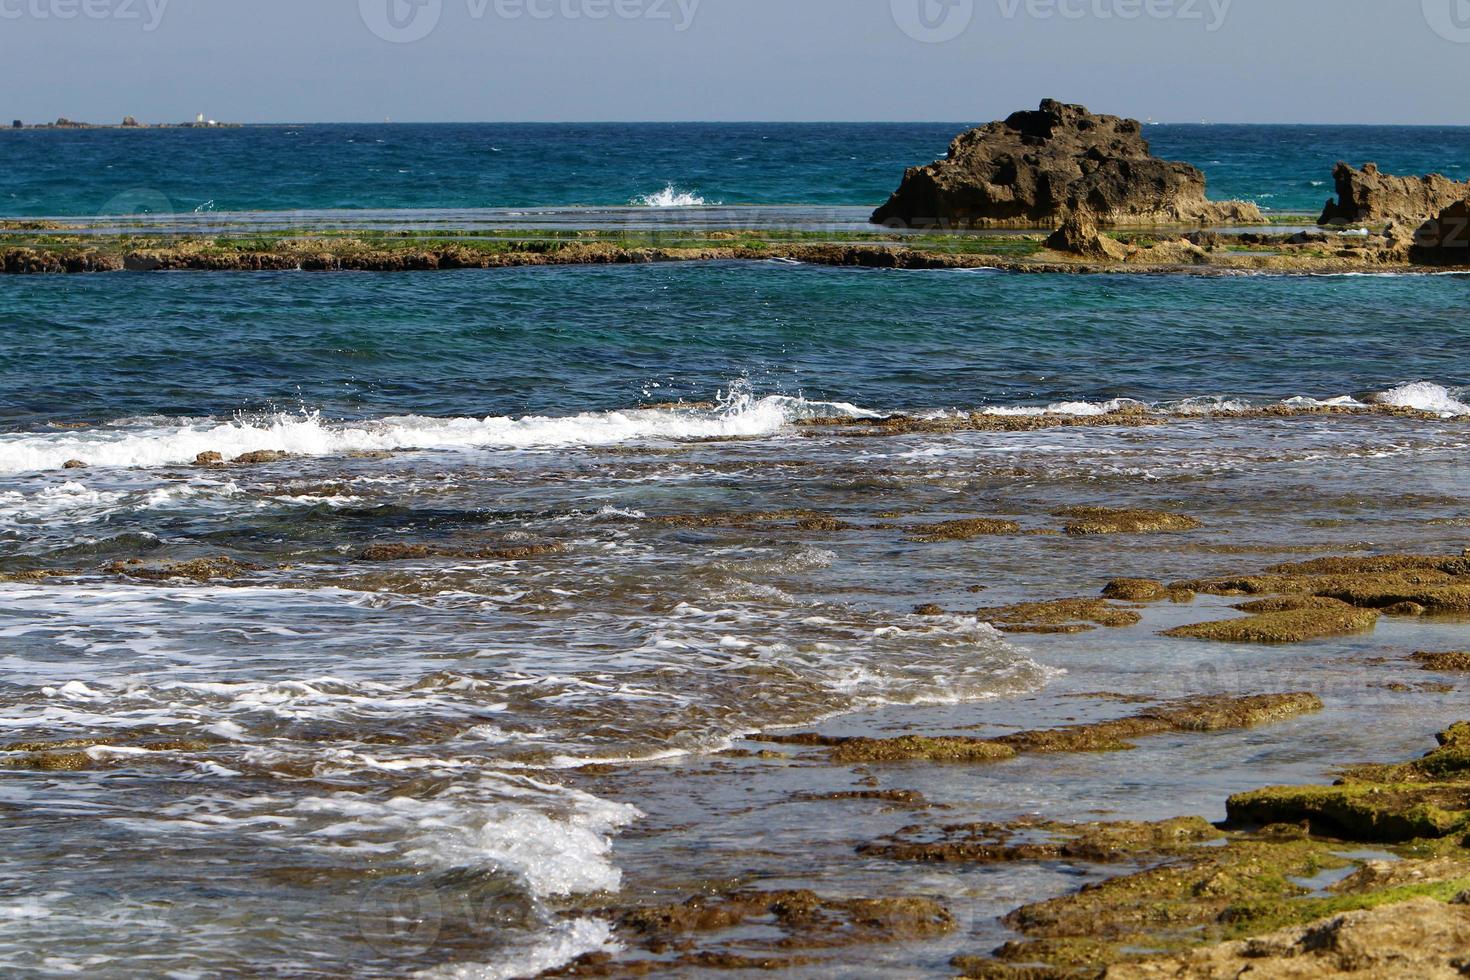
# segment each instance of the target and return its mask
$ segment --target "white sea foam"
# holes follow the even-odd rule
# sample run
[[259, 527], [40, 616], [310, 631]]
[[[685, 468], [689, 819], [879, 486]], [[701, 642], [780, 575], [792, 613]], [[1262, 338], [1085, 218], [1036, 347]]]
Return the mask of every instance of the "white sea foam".
[[506, 449], [609, 445], [635, 441], [746, 437], [775, 434], [792, 420], [817, 415], [870, 416], [876, 414], [846, 403], [811, 402], [790, 396], [755, 397], [745, 385], [735, 385], [717, 409], [634, 410], [584, 413], [562, 417], [433, 418], [421, 416], [397, 416], [362, 422], [331, 423], [314, 414], [282, 415], [256, 420], [189, 422], [171, 425], [150, 424], [61, 433], [23, 433], [0, 436], [0, 474], [54, 470], [75, 457], [94, 467], [146, 467], [187, 463], [203, 452], [219, 452], [228, 458], [259, 450], [275, 450], [301, 456], [328, 456], [360, 451]]
[[1421, 381], [1401, 385], [1377, 395], [1374, 400], [1379, 404], [1455, 416], [1470, 414], [1470, 405], [1461, 399], [1465, 396], [1463, 390], [1451, 390], [1431, 382]]
[[333, 854], [375, 855], [432, 870], [491, 869], [515, 876], [533, 897], [546, 898], [618, 891], [622, 872], [611, 862], [611, 836], [642, 816], [638, 808], [516, 774], [485, 772], [477, 778], [465, 774], [431, 800], [405, 796], [379, 798], [358, 793], [340, 793], [287, 800], [263, 795], [225, 801], [213, 796], [189, 797], [149, 812], [124, 814], [108, 821], [120, 829], [151, 836], [249, 835], [261, 844]]
[[630, 203], [636, 206], [656, 208], [698, 207], [712, 204], [718, 206], [721, 202], [709, 202], [695, 192], [681, 191], [671, 183], [659, 191], [634, 198]]
[[[621, 871], [610, 861], [611, 835], [643, 815], [634, 807], [532, 779], [496, 774], [458, 784], [430, 801], [401, 796], [382, 801], [348, 793], [297, 801], [283, 815], [297, 819], [293, 833], [325, 849], [373, 850], [397, 856], [421, 867], [440, 869], [493, 868], [516, 875], [533, 895], [541, 898], [616, 891], [621, 887]], [[487, 789], [500, 799], [486, 801]]]
[[427, 969], [415, 975], [425, 980], [508, 980], [519, 977], [532, 977], [562, 966], [588, 953], [621, 951], [622, 947], [613, 940], [610, 924], [601, 919], [582, 918], [557, 925], [544, 932], [535, 944], [520, 950], [504, 950], [495, 964], [454, 964]]
[[1003, 406], [989, 407], [983, 410], [983, 414], [1012, 417], [1022, 416], [1063, 415], [1082, 417], [1098, 416], [1128, 408], [1144, 407], [1144, 403], [1129, 399], [1115, 399], [1102, 402], [1072, 401], [1053, 403], [1044, 407], [1020, 406]]

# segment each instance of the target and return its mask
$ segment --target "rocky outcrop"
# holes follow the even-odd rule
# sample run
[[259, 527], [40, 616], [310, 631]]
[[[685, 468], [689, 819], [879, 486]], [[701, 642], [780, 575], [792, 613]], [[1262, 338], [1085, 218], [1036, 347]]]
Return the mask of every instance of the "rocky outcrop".
[[1368, 163], [1360, 170], [1340, 162], [1333, 171], [1338, 198], [1328, 200], [1318, 224], [1379, 224], [1391, 222], [1406, 223], [1413, 228], [1453, 204], [1470, 199], [1470, 182], [1460, 183], [1438, 174], [1416, 177], [1402, 177], [1381, 173], [1375, 163]]
[[1417, 264], [1443, 266], [1470, 266], [1470, 199], [1454, 203], [1420, 226], [1414, 236], [1413, 244], [1409, 252], [1411, 261]]
[[1239, 223], [1262, 223], [1264, 219], [1255, 204], [1207, 201], [1205, 175], [1192, 165], [1154, 158], [1139, 121], [1089, 113], [1086, 107], [1045, 100], [1037, 111], [1023, 111], [956, 137], [946, 159], [908, 170], [899, 189], [872, 217], [873, 222], [898, 227], [1053, 227], [1070, 213], [1087, 209], [1101, 226]]
[[1059, 229], [1045, 240], [1045, 247], [1052, 250], [1081, 256], [1089, 259], [1121, 261], [1127, 258], [1129, 253], [1127, 246], [1100, 233], [1095, 216], [1086, 211], [1076, 211], [1067, 216]]
[[1305, 927], [1286, 930], [1263, 938], [1236, 942], [1175, 957], [1113, 967], [1105, 973], [1107, 980], [1161, 980], [1165, 978], [1232, 978], [1245, 976], [1286, 979], [1315, 977], [1409, 978], [1464, 977], [1470, 968], [1470, 908], [1422, 898], [1406, 903], [1350, 913]]

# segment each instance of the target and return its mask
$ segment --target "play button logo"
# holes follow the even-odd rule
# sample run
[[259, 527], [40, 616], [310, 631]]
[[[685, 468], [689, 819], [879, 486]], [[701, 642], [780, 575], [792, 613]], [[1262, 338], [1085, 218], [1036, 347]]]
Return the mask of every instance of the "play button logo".
[[443, 0], [359, 0], [360, 13], [364, 23], [373, 34], [385, 41], [402, 44], [416, 42], [428, 36], [436, 27], [441, 17]]
[[1423, 0], [1424, 15], [1429, 25], [1440, 37], [1455, 43], [1470, 44], [1470, 0]]

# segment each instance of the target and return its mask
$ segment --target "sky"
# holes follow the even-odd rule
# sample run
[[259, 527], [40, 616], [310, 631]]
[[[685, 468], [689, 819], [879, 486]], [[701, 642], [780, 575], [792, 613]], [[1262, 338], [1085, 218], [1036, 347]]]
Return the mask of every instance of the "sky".
[[128, 114], [153, 122], [208, 117], [230, 122], [756, 120], [952, 121], [996, 119], [1048, 96], [1107, 112], [1160, 121], [1470, 124], [1470, 0], [0, 0], [0, 119], [118, 121]]

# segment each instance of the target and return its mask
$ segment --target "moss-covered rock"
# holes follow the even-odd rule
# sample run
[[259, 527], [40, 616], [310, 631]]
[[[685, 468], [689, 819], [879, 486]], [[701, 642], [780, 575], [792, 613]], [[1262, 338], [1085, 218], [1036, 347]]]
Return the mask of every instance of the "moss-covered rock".
[[1380, 616], [1376, 610], [1353, 608], [1340, 602], [1329, 606], [1262, 613], [1244, 618], [1190, 625], [1168, 630], [1163, 636], [1240, 643], [1297, 643], [1319, 638], [1357, 633], [1372, 629]]
[[920, 525], [910, 528], [910, 540], [920, 543], [939, 543], [953, 541], [967, 541], [982, 537], [1015, 534], [1021, 533], [1021, 526], [1014, 521], [993, 519], [975, 518], [957, 520], [927, 525]]
[[[1022, 907], [1004, 920], [1023, 937], [986, 956], [959, 957], [954, 965], [967, 976], [1171, 978], [1263, 976], [1295, 980], [1324, 975], [1375, 977], [1456, 976], [1470, 966], [1466, 941], [1470, 912], [1447, 906], [1470, 890], [1470, 855], [1465, 839], [1470, 804], [1470, 722], [1441, 732], [1438, 749], [1411, 763], [1356, 767], [1336, 786], [1276, 787], [1232, 797], [1224, 839], [1185, 834], [1150, 850], [1134, 832], [1122, 849], [1069, 857], [1094, 863], [1109, 856], [1150, 865], [1059, 898]], [[888, 856], [918, 860], [1054, 860], [1099, 831], [1085, 825], [1044, 840], [1007, 838], [994, 827], [909, 828], [887, 841]], [[1359, 842], [1393, 848], [1397, 859], [1369, 858], [1354, 849]], [[1356, 929], [1368, 921], [1381, 933]], [[1447, 965], [1460, 973], [1434, 972]]]
[[1167, 533], [1194, 530], [1203, 526], [1202, 522], [1186, 515], [1151, 510], [1096, 507], [1074, 507], [1055, 512], [1054, 516], [1070, 518], [1063, 529], [1067, 534], [1081, 536], [1115, 534]]
[[1147, 579], [1127, 578], [1114, 580], [1106, 585], [1102, 593], [1104, 598], [1127, 602], [1144, 603], [1163, 601], [1171, 596], [1172, 592], [1164, 583]]
[[1098, 626], [1117, 628], [1132, 626], [1142, 621], [1142, 615], [1135, 610], [1113, 604], [1101, 598], [1067, 598], [1055, 600], [1023, 603], [977, 609], [975, 614], [978, 618], [990, 622], [1000, 631], [1010, 633], [1076, 633], [1088, 631]]
[[1216, 696], [1195, 698], [1159, 705], [1120, 719], [1012, 734], [995, 738], [910, 735], [893, 738], [861, 738], [826, 736], [816, 733], [764, 735], [759, 740], [786, 745], [827, 748], [832, 762], [844, 764], [916, 761], [955, 762], [991, 762], [1009, 759], [1021, 752], [1044, 753], [1119, 751], [1134, 748], [1129, 740], [1166, 733], [1196, 733], [1249, 728], [1320, 710], [1323, 702], [1307, 692], [1233, 697]]
[[1185, 980], [1189, 978], [1267, 978], [1358, 977], [1367, 980], [1410, 980], [1464, 977], [1470, 969], [1470, 907], [1449, 905], [1428, 896], [1349, 913], [1253, 939], [1144, 962], [1115, 965], [1107, 970], [1103, 980]]
[[1470, 672], [1470, 652], [1423, 652], [1414, 654], [1412, 659], [1421, 665], [1423, 670], [1438, 672]]
[[990, 864], [1035, 861], [1068, 860], [1107, 864], [1186, 853], [1202, 842], [1222, 839], [1224, 834], [1201, 818], [1181, 818], [1155, 823], [1132, 822], [1068, 824], [1046, 821], [1020, 821], [1008, 824], [976, 823], [932, 827], [924, 824], [907, 827], [858, 848], [859, 854], [920, 863], [967, 863]]
[[1023, 752], [1047, 753], [1121, 751], [1131, 749], [1136, 738], [1167, 733], [1208, 732], [1248, 728], [1322, 710], [1323, 704], [1315, 695], [1299, 692], [1241, 697], [1204, 697], [1175, 702], [1147, 709], [1119, 719], [1018, 733], [1001, 737], [997, 741]]
[[1236, 795], [1227, 804], [1229, 825], [1240, 827], [1288, 822], [1305, 824], [1317, 832], [1349, 840], [1367, 842], [1393, 842], [1461, 836], [1470, 831], [1470, 724], [1461, 723], [1440, 734], [1439, 747], [1420, 759], [1397, 765], [1362, 765], [1345, 770], [1343, 778], [1334, 786], [1273, 787]]
[[953, 737], [906, 736], [894, 739], [872, 739], [860, 738], [845, 740], [831, 749], [830, 756], [832, 761], [840, 764], [873, 763], [922, 760], [937, 762], [992, 762], [1013, 758], [1016, 753], [1013, 748], [981, 739]]
[[414, 543], [389, 542], [370, 545], [359, 554], [358, 560], [367, 563], [389, 563], [414, 560], [439, 559], [498, 561], [524, 561], [534, 558], [558, 554], [565, 550], [565, 546], [558, 543], [513, 544], [507, 543], [499, 546], [466, 548]]
[[114, 562], [105, 569], [107, 573], [149, 582], [190, 581], [199, 583], [240, 578], [250, 573], [261, 571], [261, 566], [241, 562], [227, 556], [203, 558], [180, 562], [150, 562], [137, 559]]

